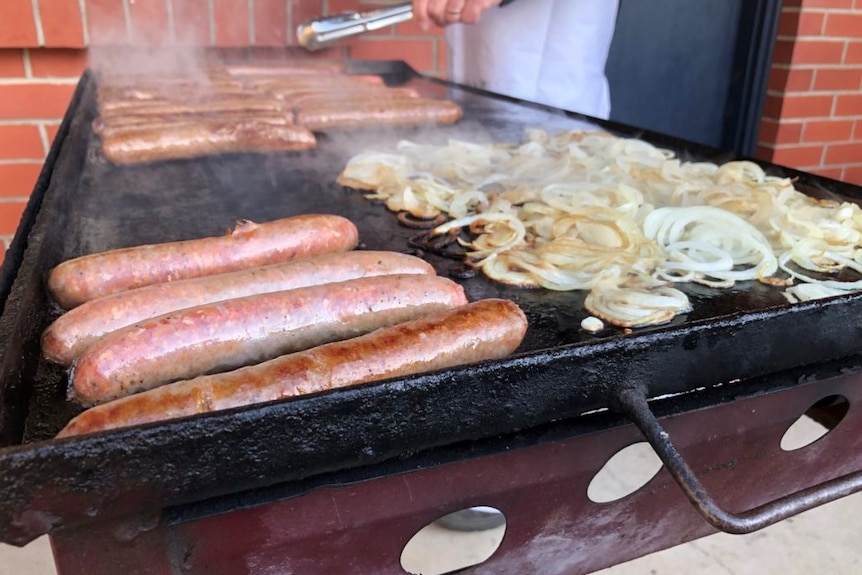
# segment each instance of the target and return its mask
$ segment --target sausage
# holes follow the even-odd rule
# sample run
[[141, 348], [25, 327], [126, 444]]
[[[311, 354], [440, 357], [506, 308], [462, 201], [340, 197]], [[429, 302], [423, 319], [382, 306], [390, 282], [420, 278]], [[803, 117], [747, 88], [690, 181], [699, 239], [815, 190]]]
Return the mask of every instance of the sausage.
[[108, 334], [92, 346], [73, 363], [70, 380], [74, 397], [84, 405], [100, 403], [185, 378], [232, 369], [317, 345], [362, 334], [377, 328], [409, 320], [429, 312], [466, 304], [463, 288], [447, 278], [425, 275], [391, 275], [356, 279], [348, 281], [244, 297], [186, 309], [147, 320]]
[[446, 124], [455, 122], [463, 116], [463, 110], [453, 102], [439, 100], [402, 98], [392, 100], [355, 102], [349, 106], [327, 105], [306, 106], [297, 112], [295, 123], [314, 131], [336, 128], [374, 127], [381, 125], [417, 125], [429, 123]]
[[169, 130], [181, 125], [198, 125], [202, 123], [215, 122], [222, 124], [238, 124], [248, 122], [271, 125], [286, 126], [293, 124], [292, 112], [279, 114], [261, 113], [229, 113], [216, 116], [208, 114], [183, 114], [160, 116], [140, 115], [130, 114], [107, 119], [100, 117], [95, 118], [91, 124], [94, 134], [110, 136], [115, 133], [128, 134], [133, 130]]
[[240, 101], [264, 100], [260, 94], [250, 93], [244, 88], [232, 88], [234, 89], [215, 92], [209, 91], [197, 94], [186, 91], [166, 90], [139, 90], [129, 92], [127, 97], [123, 92], [113, 92], [109, 90], [101, 91], [99, 97], [99, 108], [102, 112], [114, 110], [124, 112], [171, 104], [195, 106], [215, 105]]
[[323, 253], [343, 252], [354, 248], [358, 242], [358, 231], [353, 223], [341, 216], [309, 214], [259, 224], [246, 220], [239, 220], [233, 230], [222, 236], [131, 247], [83, 256], [61, 263], [50, 272], [47, 281], [48, 291], [60, 306], [69, 309], [89, 300], [128, 289], [159, 283], [227, 272], [258, 266], [272, 264]]
[[357, 98], [378, 98], [388, 100], [396, 100], [420, 98], [418, 91], [412, 88], [398, 88], [364, 89], [360, 90], [350, 89], [342, 91], [335, 91], [317, 88], [313, 89], [280, 92], [293, 106], [301, 109], [306, 106], [330, 106], [349, 107], [353, 106]]
[[288, 112], [283, 101], [274, 97], [266, 98], [255, 94], [248, 97], [235, 97], [202, 101], [191, 100], [187, 101], [145, 101], [138, 103], [134, 102], [129, 105], [120, 106], [118, 101], [114, 106], [101, 106], [100, 115], [107, 120], [127, 114], [157, 116], [191, 114], [213, 114], [240, 113], [247, 114], [252, 113], [283, 114]]
[[486, 299], [454, 309], [428, 315], [412, 321], [381, 329], [350, 340], [331, 343], [230, 372], [182, 381], [104, 404], [85, 411], [70, 421], [57, 437], [63, 437], [216, 411], [391, 378], [399, 377], [504, 357], [516, 351], [526, 333], [527, 321], [521, 309], [510, 300]]
[[271, 64], [229, 64], [225, 65], [226, 72], [231, 76], [270, 76], [313, 75], [340, 74], [344, 72], [345, 67], [343, 63], [331, 61], [291, 62], [279, 62]]
[[292, 125], [281, 126], [251, 121], [236, 123], [211, 121], [146, 130], [136, 129], [114, 131], [103, 135], [102, 153], [113, 164], [126, 165], [177, 159], [185, 159], [229, 153], [260, 153], [307, 150], [316, 147], [316, 139], [308, 129]]
[[41, 341], [44, 357], [50, 361], [64, 365], [68, 365], [102, 336], [137, 322], [178, 310], [239, 297], [349, 280], [361, 277], [396, 274], [435, 274], [435, 269], [421, 258], [393, 252], [371, 251], [354, 251], [304, 258], [286, 263], [254, 268], [233, 272], [152, 285], [125, 291], [88, 301], [59, 317], [43, 333]]

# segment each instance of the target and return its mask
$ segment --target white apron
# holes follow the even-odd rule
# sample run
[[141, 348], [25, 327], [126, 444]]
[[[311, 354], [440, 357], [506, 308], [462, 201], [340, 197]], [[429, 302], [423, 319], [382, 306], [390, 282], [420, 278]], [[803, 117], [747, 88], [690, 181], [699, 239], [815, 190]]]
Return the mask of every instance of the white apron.
[[452, 25], [445, 28], [449, 51], [449, 73], [453, 81], [522, 99], [606, 119], [610, 112], [609, 88], [604, 70], [613, 33], [618, 5], [618, 0], [519, 0], [505, 7], [487, 9], [477, 25]]

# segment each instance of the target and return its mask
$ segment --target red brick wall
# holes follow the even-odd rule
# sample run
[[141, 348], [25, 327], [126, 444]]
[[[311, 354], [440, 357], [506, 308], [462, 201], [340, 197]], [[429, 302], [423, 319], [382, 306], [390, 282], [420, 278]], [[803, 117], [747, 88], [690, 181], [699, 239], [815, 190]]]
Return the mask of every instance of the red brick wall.
[[862, 185], [862, 0], [785, 0], [780, 20], [760, 137], [759, 156], [767, 160]]

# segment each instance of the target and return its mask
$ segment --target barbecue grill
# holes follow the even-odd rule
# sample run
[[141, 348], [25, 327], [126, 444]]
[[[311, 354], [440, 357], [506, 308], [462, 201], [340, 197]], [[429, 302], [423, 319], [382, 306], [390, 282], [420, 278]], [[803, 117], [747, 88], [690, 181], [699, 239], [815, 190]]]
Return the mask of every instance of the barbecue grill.
[[[414, 231], [400, 225], [393, 214], [334, 182], [351, 154], [406, 138], [442, 142], [453, 136], [518, 141], [527, 126], [555, 131], [593, 125], [674, 150], [682, 160], [729, 161], [731, 154], [618, 124], [600, 121], [422, 76], [401, 62], [350, 62], [348, 72], [381, 74], [387, 84], [412, 86], [424, 96], [449, 98], [464, 107], [464, 120], [456, 126], [381, 130], [322, 135], [314, 151], [271, 155], [233, 155], [128, 167], [106, 164], [90, 126], [96, 112], [94, 75], [83, 75], [0, 273], [0, 446], [0, 541], [18, 546], [49, 532], [59, 570], [65, 575], [108, 573], [404, 573], [398, 561], [405, 543], [423, 526], [449, 512], [476, 505], [493, 505], [507, 515], [506, 535], [497, 553], [470, 573], [583, 574], [721, 530], [746, 533], [862, 488], [862, 424], [856, 402], [862, 395], [862, 293], [789, 306], [777, 289], [748, 281], [731, 290], [684, 286], [695, 309], [666, 325], [628, 331], [612, 329], [593, 335], [580, 329], [584, 293], [515, 289], [478, 277], [460, 279], [469, 298], [508, 297], [524, 308], [531, 326], [521, 348], [507, 359], [189, 418], [60, 440], [52, 437], [77, 411], [65, 398], [67, 380], [63, 370], [40, 360], [39, 334], [56, 315], [42, 285], [47, 270], [67, 258], [108, 249], [219, 234], [237, 218], [263, 221], [308, 212], [338, 213], [357, 223], [363, 248], [407, 251]], [[599, 504], [587, 498], [588, 483], [615, 452], [647, 438], [665, 465], [644, 487], [621, 500]], [[859, 200], [859, 188], [761, 162], [770, 174], [798, 178], [797, 188], [813, 195]], [[778, 446], [785, 431], [806, 412], [832, 431], [804, 449], [785, 451]], [[424, 255], [442, 275], [461, 275], [460, 263], [428, 252]]]

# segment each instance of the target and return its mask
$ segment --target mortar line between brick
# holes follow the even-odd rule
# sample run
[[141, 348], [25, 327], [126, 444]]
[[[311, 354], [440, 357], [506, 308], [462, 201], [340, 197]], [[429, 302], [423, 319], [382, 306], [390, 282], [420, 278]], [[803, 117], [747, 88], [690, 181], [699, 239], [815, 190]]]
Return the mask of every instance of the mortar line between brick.
[[36, 30], [38, 46], [42, 47], [45, 46], [45, 41], [44, 30], [42, 24], [40, 11], [39, 4], [38, 0], [31, 0], [32, 12]]
[[79, 9], [82, 21], [83, 36], [84, 44], [85, 46], [89, 46], [90, 42], [88, 26], [88, 15], [87, 11], [86, 0], [78, 0]]
[[248, 32], [249, 42], [252, 47], [256, 44], [256, 34], [254, 12], [254, 0], [248, 0], [247, 13], [248, 11]]
[[25, 75], [25, 79], [29, 79], [33, 78], [32, 65], [29, 49], [23, 49], [22, 52], [22, 58]]

